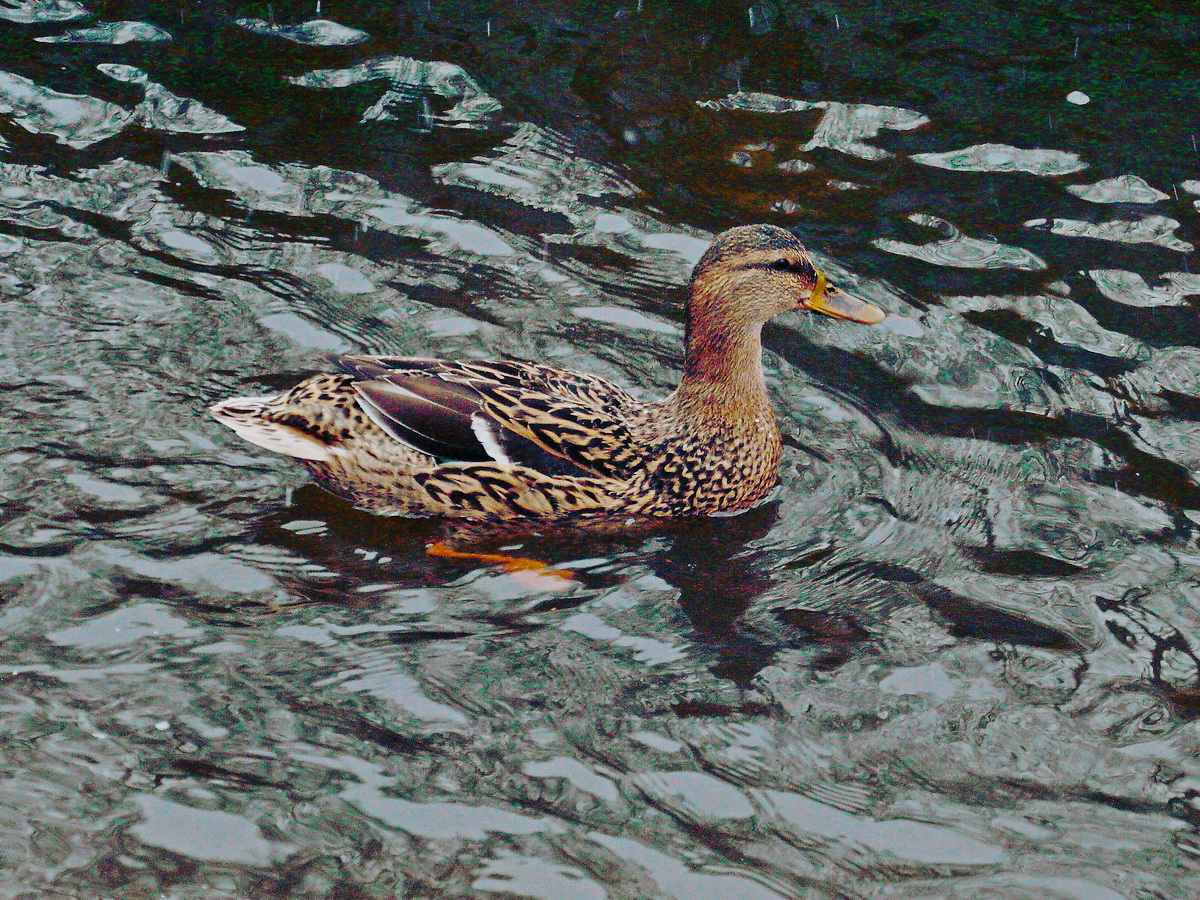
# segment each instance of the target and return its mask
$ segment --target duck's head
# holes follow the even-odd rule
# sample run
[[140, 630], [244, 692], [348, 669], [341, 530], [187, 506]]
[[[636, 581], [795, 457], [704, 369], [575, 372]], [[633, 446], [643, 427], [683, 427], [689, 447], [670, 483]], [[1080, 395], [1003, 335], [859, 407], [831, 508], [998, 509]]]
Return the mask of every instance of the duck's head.
[[735, 227], [720, 234], [697, 263], [692, 276], [691, 319], [756, 326], [781, 313], [798, 309], [807, 309], [837, 318], [868, 324], [879, 323], [886, 314], [874, 305], [854, 297], [831, 285], [815, 266], [803, 244], [787, 230], [773, 225], [760, 224]]

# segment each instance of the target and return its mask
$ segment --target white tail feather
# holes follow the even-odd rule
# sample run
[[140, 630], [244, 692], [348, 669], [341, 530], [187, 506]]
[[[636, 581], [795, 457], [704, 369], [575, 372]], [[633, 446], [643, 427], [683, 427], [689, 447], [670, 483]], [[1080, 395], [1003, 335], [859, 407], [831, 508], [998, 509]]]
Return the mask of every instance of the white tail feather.
[[227, 421], [223, 423], [245, 440], [262, 448], [288, 456], [306, 460], [328, 462], [334, 454], [329, 446], [316, 439], [294, 429], [272, 423], [260, 422], [232, 423]]

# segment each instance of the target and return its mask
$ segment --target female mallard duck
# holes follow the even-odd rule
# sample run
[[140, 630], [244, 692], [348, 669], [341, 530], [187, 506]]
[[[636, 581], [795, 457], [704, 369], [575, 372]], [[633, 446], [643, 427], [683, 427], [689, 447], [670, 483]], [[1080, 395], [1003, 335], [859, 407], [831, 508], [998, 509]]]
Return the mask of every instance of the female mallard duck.
[[660, 401], [644, 403], [600, 377], [521, 362], [460, 362], [421, 358], [353, 356], [337, 360], [342, 373], [317, 375], [278, 397], [228, 399], [211, 407], [215, 418], [252, 443], [299, 459], [323, 486], [372, 512], [395, 515], [498, 519], [609, 514], [652, 517], [738, 513], [764, 500], [777, 481], [782, 443], [761, 371], [761, 327], [773, 316], [799, 307], [867, 324], [882, 321], [885, 313], [828, 285], [796, 237], [779, 227], [755, 224], [723, 232], [697, 263], [690, 284], [684, 372], [678, 389]]

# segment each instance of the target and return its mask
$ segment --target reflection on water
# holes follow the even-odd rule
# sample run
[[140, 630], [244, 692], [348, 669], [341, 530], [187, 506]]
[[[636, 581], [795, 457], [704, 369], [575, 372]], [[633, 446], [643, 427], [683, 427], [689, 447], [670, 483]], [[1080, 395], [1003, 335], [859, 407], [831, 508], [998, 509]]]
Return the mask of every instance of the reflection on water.
[[0, 6], [0, 19], [21, 24], [34, 24], [67, 22], [89, 15], [89, 11], [82, 5], [71, 0], [11, 0]]
[[1120, 203], [1153, 204], [1160, 201], [1170, 199], [1169, 195], [1155, 188], [1137, 175], [1123, 175], [1102, 180], [1090, 185], [1073, 185], [1066, 188], [1073, 194], [1091, 202], [1111, 204]]
[[1200, 273], [1170, 272], [1162, 273], [1160, 277], [1168, 283], [1164, 286], [1150, 287], [1142, 276], [1135, 272], [1120, 270], [1093, 270], [1088, 273], [1098, 289], [1106, 298], [1115, 302], [1133, 306], [1188, 306], [1187, 297], [1200, 295]]
[[1042, 270], [1047, 267], [1043, 260], [1028, 250], [995, 242], [965, 237], [952, 223], [934, 216], [922, 214], [910, 214], [908, 219], [916, 224], [940, 231], [943, 236], [941, 240], [919, 245], [888, 239], [873, 240], [875, 246], [885, 251], [918, 259], [932, 264], [957, 268]]
[[1075, 220], [1056, 218], [1048, 222], [1043, 218], [1033, 219], [1023, 223], [1030, 228], [1045, 228], [1056, 234], [1126, 243], [1145, 243], [1158, 245], [1178, 252], [1189, 253], [1194, 249], [1194, 245], [1177, 237], [1175, 233], [1181, 222], [1170, 217], [1153, 215], [1137, 220], [1115, 220], [1097, 223]]
[[421, 121], [426, 124], [440, 123], [462, 128], [485, 127], [488, 120], [501, 111], [500, 103], [488, 94], [457, 64], [445, 62], [430, 62], [399, 56], [370, 59], [348, 69], [318, 70], [287, 79], [294, 85], [316, 88], [342, 88], [363, 82], [384, 81], [392, 85], [377, 102], [363, 113], [361, 122], [393, 120], [399, 118], [392, 112], [392, 107], [411, 103], [429, 93], [456, 101], [452, 107], [436, 117], [432, 116], [427, 105], [423, 106]]
[[286, 25], [255, 18], [242, 18], [234, 20], [236, 24], [256, 34], [276, 36], [299, 44], [315, 46], [347, 46], [361, 43], [369, 39], [370, 35], [366, 32], [323, 19], [310, 20], [296, 25]]
[[756, 112], [780, 113], [819, 109], [824, 111], [809, 140], [798, 148], [804, 152], [824, 147], [867, 160], [880, 160], [892, 155], [889, 151], [866, 143], [864, 139], [875, 138], [883, 128], [905, 132], [929, 123], [928, 116], [903, 108], [865, 104], [848, 104], [830, 101], [811, 102], [765, 94], [740, 92], [715, 101], [699, 101], [698, 105], [710, 109], [746, 110]]
[[146, 72], [134, 66], [115, 64], [99, 64], [97, 69], [115, 80], [141, 86], [144, 91], [144, 99], [133, 109], [133, 119], [144, 128], [176, 133], [197, 134], [216, 134], [243, 131], [243, 127], [195, 100], [177, 96], [161, 85], [150, 80]]
[[[0, 448], [2, 681], [0, 889], [6, 896], [708, 898], [884, 897], [1135, 898], [1197, 895], [1200, 381], [1194, 262], [1200, 164], [1176, 85], [1194, 77], [1195, 18], [1137, 4], [1070, 4], [1074, 17], [961, 0], [930, 18], [876, 4], [726, 6], [525, 4], [191, 7], [0, 0], [0, 362], [9, 425]], [[538, 535], [447, 531], [440, 522], [372, 518], [314, 488], [289, 462], [246, 445], [204, 415], [212, 400], [290, 387], [338, 351], [529, 359], [595, 372], [646, 398], [671, 390], [680, 364], [683, 283], [713, 232], [747, 219], [796, 227], [832, 277], [890, 314], [870, 329], [797, 314], [765, 328], [766, 371], [787, 443], [777, 499], [741, 517], [605, 533], [561, 527]], [[539, 576], [424, 551], [442, 541], [546, 562]]]
[[36, 41], [47, 43], [91, 43], [116, 45], [137, 42], [154, 42], [171, 40], [170, 32], [148, 23], [132, 21], [104, 22], [89, 27], [73, 30], [53, 35], [47, 35], [35, 38]]
[[79, 149], [111, 137], [121, 131], [131, 119], [130, 113], [118, 106], [91, 96], [62, 93], [39, 85], [28, 79], [11, 72], [0, 72], [0, 112], [10, 114], [9, 122], [36, 134], [52, 135], [61, 143]]
[[929, 166], [960, 171], [1013, 173], [1022, 172], [1047, 176], [1059, 176], [1074, 173], [1087, 168], [1087, 163], [1083, 162], [1076, 153], [1038, 148], [1020, 148], [1008, 145], [988, 143], [972, 146], [949, 152], [916, 154], [911, 157], [914, 161]]

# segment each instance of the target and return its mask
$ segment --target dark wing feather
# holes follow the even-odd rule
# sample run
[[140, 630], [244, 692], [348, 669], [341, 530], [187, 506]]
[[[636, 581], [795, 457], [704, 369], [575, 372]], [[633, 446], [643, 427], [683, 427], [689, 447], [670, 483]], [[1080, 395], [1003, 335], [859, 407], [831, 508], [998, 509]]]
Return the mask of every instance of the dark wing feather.
[[641, 455], [623, 417], [637, 401], [621, 389], [598, 377], [526, 363], [510, 362], [456, 362], [422, 358], [353, 356], [337, 359], [337, 366], [354, 377], [361, 407], [375, 422], [397, 440], [440, 459], [468, 462], [492, 460], [520, 464], [550, 475], [628, 477]]
[[385, 378], [393, 374], [437, 373], [445, 364], [442, 360], [431, 358], [384, 356], [329, 356], [330, 360], [342, 371], [364, 381]]
[[536, 443], [506, 428], [483, 409], [472, 421], [476, 436], [486, 432], [492, 447], [499, 449], [504, 458], [499, 458], [498, 454], [492, 451], [492, 458], [499, 462], [511, 462], [530, 468], [547, 475], [578, 477], [587, 477], [595, 474], [579, 466], [564, 457], [548, 452]]
[[483, 407], [489, 417], [508, 430], [528, 440], [552, 455], [567, 460], [592, 475], [625, 479], [630, 476], [643, 454], [624, 419], [612, 410], [599, 407], [573, 397], [550, 396], [542, 392], [522, 390], [511, 387], [471, 382], [483, 400]]
[[364, 411], [382, 428], [398, 440], [434, 457], [464, 461], [487, 461], [492, 459], [472, 427], [472, 417], [479, 414], [480, 398], [469, 386], [421, 376], [388, 375], [384, 378], [355, 382], [354, 386]]

